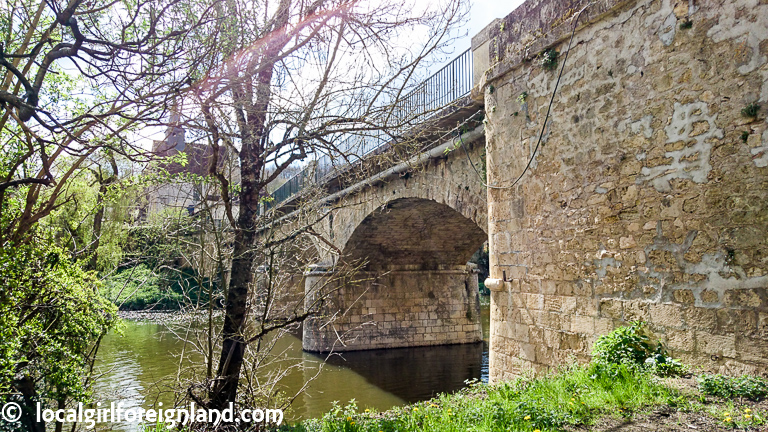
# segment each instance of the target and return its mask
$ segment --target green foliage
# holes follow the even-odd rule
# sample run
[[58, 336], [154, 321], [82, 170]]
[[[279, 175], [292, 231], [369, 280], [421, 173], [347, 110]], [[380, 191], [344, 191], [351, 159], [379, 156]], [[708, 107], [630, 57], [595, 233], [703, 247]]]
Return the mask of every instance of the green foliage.
[[748, 131], [743, 131], [741, 134], [741, 140], [746, 143], [748, 140], [750, 135]]
[[528, 97], [528, 93], [524, 91], [518, 96], [517, 101], [521, 104], [525, 103]]
[[536, 379], [524, 378], [496, 385], [489, 385], [475, 382], [456, 394], [439, 396], [433, 400], [391, 410], [383, 414], [361, 413], [354, 402], [344, 407], [337, 405], [321, 419], [308, 420], [293, 426], [281, 426], [280, 431], [344, 432], [409, 431], [554, 431], [573, 425], [590, 425], [603, 415], [615, 415], [630, 416], [644, 407], [668, 402], [677, 397], [676, 392], [664, 386], [647, 373], [638, 371], [623, 365], [618, 367], [619, 374], [594, 376], [588, 367], [574, 365], [556, 373]]
[[172, 265], [184, 256], [183, 251], [182, 238], [192, 233], [190, 218], [184, 209], [165, 209], [167, 210], [153, 214], [147, 224], [133, 226], [129, 228], [124, 248], [125, 259], [133, 263], [144, 263], [150, 268], [158, 268], [164, 265]]
[[549, 71], [555, 70], [558, 64], [558, 57], [559, 53], [553, 48], [546, 50], [540, 54], [540, 59], [539, 59], [541, 67], [546, 70]]
[[750, 103], [741, 110], [741, 112], [742, 116], [751, 118], [755, 118], [757, 115], [759, 111], [760, 107], [760, 105], [756, 103]]
[[98, 281], [92, 273], [84, 271], [79, 265], [68, 258], [68, 254], [44, 238], [29, 244], [17, 246], [7, 244], [0, 248], [0, 338], [3, 342], [0, 346], [0, 396], [17, 392], [18, 380], [27, 376], [37, 383], [36, 389], [42, 398], [71, 398], [82, 401], [87, 400], [88, 394], [82, 380], [86, 373], [90, 358], [90, 349], [98, 338], [115, 324], [116, 308], [99, 294]]
[[172, 310], [180, 309], [186, 303], [208, 302], [207, 292], [213, 282], [206, 278], [201, 278], [193, 269], [166, 269], [158, 272], [153, 271], [144, 263], [133, 267], [120, 269], [112, 275], [105, 279], [102, 291], [103, 295], [118, 306], [122, 310], [142, 310], [149, 309]]
[[730, 429], [754, 430], [757, 426], [761, 426], [767, 423], [766, 414], [764, 411], [756, 409], [754, 410], [748, 406], [738, 407], [730, 400], [725, 406], [715, 405], [707, 409], [712, 416], [719, 420], [720, 424]]
[[693, 23], [690, 19], [686, 19], [680, 23], [679, 28], [682, 30], [692, 29]]
[[162, 278], [159, 274], [153, 273], [144, 263], [134, 267], [119, 270], [105, 280], [102, 294], [124, 310], [141, 310], [150, 308], [169, 309], [176, 309], [181, 299], [179, 295], [164, 289]]
[[739, 397], [755, 400], [761, 400], [768, 396], [768, 379], [747, 375], [739, 377], [729, 377], [718, 374], [716, 375], [703, 375], [698, 378], [699, 389], [705, 394], [710, 395], [717, 396], [729, 399]]
[[666, 377], [667, 376], [681, 376], [689, 373], [689, 367], [678, 360], [673, 358], [665, 353], [657, 352], [646, 359], [645, 364], [654, 375]]
[[608, 334], [600, 336], [593, 346], [592, 354], [594, 363], [601, 364], [639, 366], [644, 364], [645, 360], [653, 354], [655, 350], [649, 337], [643, 332], [644, 324], [640, 322], [635, 322], [627, 327], [620, 327]]
[[[80, 170], [67, 182], [67, 193], [57, 201], [57, 208], [40, 221], [40, 226], [53, 234], [58, 245], [68, 250], [71, 256], [77, 260], [88, 261], [93, 253], [98, 257], [92, 270], [107, 271], [114, 269], [123, 258], [123, 250], [128, 231], [126, 222], [130, 219], [128, 211], [136, 200], [137, 189], [129, 186], [115, 184], [100, 191], [100, 185], [90, 170]], [[102, 216], [100, 231], [95, 233], [95, 216], [101, 210]], [[98, 247], [94, 249], [94, 239], [99, 238]]]
[[635, 322], [628, 326], [620, 327], [608, 334], [600, 336], [593, 346], [592, 354], [593, 358], [592, 366], [593, 370], [603, 373], [614, 370], [616, 365], [625, 365], [630, 368], [645, 369], [656, 375], [665, 376], [674, 376], [683, 375], [688, 372], [688, 368], [679, 361], [669, 356], [661, 342], [653, 343], [644, 328], [644, 322]]

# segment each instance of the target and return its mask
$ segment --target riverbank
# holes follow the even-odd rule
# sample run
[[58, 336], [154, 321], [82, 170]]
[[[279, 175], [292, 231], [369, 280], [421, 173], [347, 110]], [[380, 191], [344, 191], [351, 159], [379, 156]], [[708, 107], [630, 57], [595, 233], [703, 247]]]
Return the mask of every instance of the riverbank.
[[638, 322], [600, 337], [593, 347], [591, 363], [585, 365], [571, 364], [541, 377], [525, 376], [509, 382], [492, 385], [477, 382], [454, 394], [443, 394], [433, 399], [380, 413], [359, 409], [354, 402], [342, 407], [337, 405], [322, 417], [279, 428], [282, 432], [398, 432], [513, 431], [535, 432], [556, 431], [673, 431], [768, 430], [768, 379], [764, 377], [729, 377], [691, 372], [691, 368], [668, 356], [664, 346], [652, 342], [652, 337], [643, 324]]
[[[592, 366], [572, 366], [559, 372], [538, 379], [524, 378], [497, 385], [476, 383], [457, 393], [381, 413], [360, 409], [353, 403], [343, 407], [338, 406], [321, 418], [277, 429], [283, 432], [318, 432], [465, 431], [527, 431], [531, 432], [560, 431], [574, 432], [591, 431], [714, 431], [737, 430], [766, 431], [768, 381], [760, 378], [737, 379], [702, 375], [683, 378], [660, 378], [648, 372], [622, 367], [613, 372], [596, 375]], [[724, 397], [712, 394], [727, 388], [740, 388], [737, 393]], [[754, 398], [745, 397], [752, 390]]]

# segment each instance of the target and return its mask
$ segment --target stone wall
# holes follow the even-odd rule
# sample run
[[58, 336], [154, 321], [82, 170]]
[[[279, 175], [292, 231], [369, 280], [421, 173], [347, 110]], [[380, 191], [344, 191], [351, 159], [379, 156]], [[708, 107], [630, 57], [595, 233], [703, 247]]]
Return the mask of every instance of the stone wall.
[[477, 273], [470, 269], [427, 271], [396, 270], [384, 273], [358, 272], [340, 282], [330, 281], [333, 275], [316, 270], [306, 276], [308, 298], [310, 302], [318, 298], [321, 293], [325, 296], [324, 314], [310, 319], [304, 324], [303, 347], [305, 351], [336, 352], [370, 349], [421, 346], [478, 342], [482, 340], [482, 333], [478, 290]]
[[[449, 145], [448, 150], [418, 164], [414, 163], [406, 170], [364, 185], [340, 197], [332, 203], [331, 215], [326, 216], [318, 230], [337, 247], [337, 251], [329, 251], [328, 246], [318, 245], [318, 249], [325, 262], [337, 262], [339, 251], [353, 252], [355, 258], [370, 256], [378, 261], [376, 267], [385, 267], [389, 264], [402, 264], [394, 262], [399, 254], [419, 243], [430, 243], [445, 250], [454, 249], [457, 243], [468, 237], [472, 237], [475, 244], [466, 257], [441, 264], [463, 266], [486, 239], [487, 221], [487, 207], [486, 194], [478, 177], [484, 171], [484, 132], [482, 126], [464, 135], [463, 143], [468, 153], [459, 147], [459, 142], [455, 137], [447, 138], [444, 143]], [[418, 237], [404, 230], [409, 228], [419, 230]], [[398, 227], [402, 231], [397, 240], [393, 240]], [[388, 253], [384, 253], [381, 247], [385, 242]], [[386, 227], [376, 228], [382, 224], [390, 224]], [[478, 232], [482, 239], [477, 240]], [[395, 214], [400, 219], [394, 220]]]
[[[642, 320], [682, 360], [710, 370], [731, 373], [764, 373], [768, 368], [768, 126], [765, 119], [768, 102], [768, 0], [600, 1], [589, 7], [581, 18], [540, 147], [534, 152], [568, 42], [575, 15], [587, 1], [530, 0], [511, 15], [487, 28], [472, 44], [488, 52], [490, 66], [481, 79], [480, 90], [485, 97], [488, 181], [496, 187], [488, 192], [491, 277], [509, 276], [501, 291], [492, 293], [491, 380], [506, 379], [530, 367], [539, 370], [576, 360], [587, 361], [595, 338], [633, 320]], [[552, 46], [560, 53], [556, 71], [545, 70], [537, 55]], [[741, 111], [753, 102], [763, 105], [754, 118]], [[511, 186], [531, 160], [530, 168], [517, 185]]]

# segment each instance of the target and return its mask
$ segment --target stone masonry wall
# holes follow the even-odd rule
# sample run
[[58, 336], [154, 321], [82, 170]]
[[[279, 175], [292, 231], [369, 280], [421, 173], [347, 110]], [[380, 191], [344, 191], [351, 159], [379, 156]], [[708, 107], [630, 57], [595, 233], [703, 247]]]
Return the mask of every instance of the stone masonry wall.
[[[768, 0], [598, 1], [582, 15], [543, 139], [527, 173], [515, 187], [508, 188], [523, 171], [533, 153], [558, 73], [542, 68], [535, 56], [551, 45], [564, 55], [574, 15], [587, 1], [529, 0], [519, 9], [487, 30], [472, 46], [483, 46], [490, 59], [480, 87], [485, 99], [488, 181], [502, 189], [488, 189], [491, 277], [500, 278], [505, 270], [511, 281], [492, 295], [491, 380], [507, 379], [527, 368], [540, 370], [575, 360], [587, 361], [595, 338], [633, 320], [644, 320], [676, 357], [709, 370], [738, 374], [768, 372], [768, 200]], [[741, 113], [752, 102], [762, 105], [754, 118]]]
[[[487, 209], [486, 194], [475, 170], [482, 171], [484, 167], [484, 139], [482, 126], [474, 139], [464, 141], [469, 157], [459, 147], [423, 165], [415, 166], [406, 174], [399, 174], [365, 186], [339, 199], [334, 205], [331, 217], [326, 217], [318, 230], [341, 251], [347, 249], [350, 240], [363, 222], [373, 214], [382, 213], [392, 202], [418, 199], [442, 205], [455, 211], [456, 216], [463, 216], [467, 224], [474, 224], [483, 231], [487, 231]], [[444, 224], [444, 220], [437, 218], [429, 221], [433, 226], [425, 227], [429, 232], [449, 231], [453, 238], [461, 238], [468, 230], [465, 224], [450, 226]], [[338, 257], [324, 245], [318, 243], [318, 250], [324, 262], [335, 263]], [[399, 245], [391, 245], [393, 249], [411, 247], [412, 238]], [[471, 256], [471, 252], [460, 264], [463, 265]], [[482, 245], [482, 240], [472, 252]]]
[[482, 335], [477, 278], [477, 272], [462, 270], [441, 270], [437, 271], [393, 271], [381, 275], [370, 272], [362, 272], [354, 275], [355, 283], [347, 283], [334, 292], [331, 286], [320, 288], [328, 274], [311, 274], [306, 276], [308, 295], [311, 301], [315, 289], [324, 292], [333, 291], [326, 306], [327, 314], [309, 320], [304, 324], [303, 347], [306, 351], [335, 352], [370, 349], [421, 346], [478, 342], [482, 340]]

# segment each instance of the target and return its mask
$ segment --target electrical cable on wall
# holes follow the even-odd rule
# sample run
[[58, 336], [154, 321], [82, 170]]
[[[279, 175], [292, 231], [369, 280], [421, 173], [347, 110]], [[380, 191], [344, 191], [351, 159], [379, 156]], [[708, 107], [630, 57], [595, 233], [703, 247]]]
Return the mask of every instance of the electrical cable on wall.
[[466, 155], [473, 169], [478, 176], [483, 186], [493, 189], [512, 189], [521, 180], [530, 167], [541, 144], [551, 110], [568, 57], [578, 24], [578, 21], [581, 15], [588, 7], [592, 6], [596, 2], [590, 2], [579, 11], [575, 18], [572, 33], [569, 41], [568, 48], [564, 57], [561, 67], [546, 114], [537, 143], [527, 164], [524, 170], [510, 186], [502, 186], [488, 185], [478, 171], [475, 166], [465, 146], [460, 133], [459, 138], [460, 144]]

